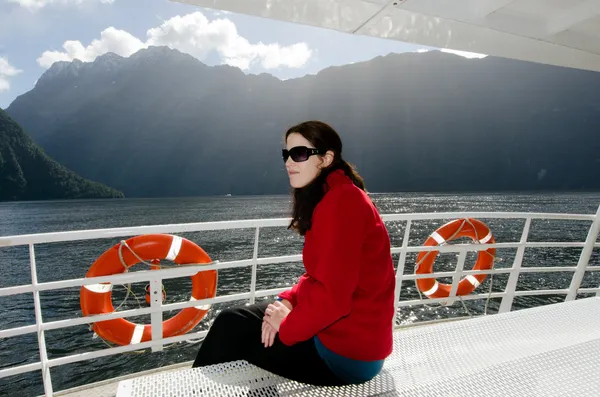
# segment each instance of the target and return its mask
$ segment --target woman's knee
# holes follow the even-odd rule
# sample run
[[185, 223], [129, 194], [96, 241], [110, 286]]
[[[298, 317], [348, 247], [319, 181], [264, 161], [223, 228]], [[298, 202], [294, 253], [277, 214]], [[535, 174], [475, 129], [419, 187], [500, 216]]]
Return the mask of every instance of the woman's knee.
[[219, 327], [237, 327], [244, 326], [248, 321], [248, 317], [244, 315], [241, 309], [233, 307], [222, 310], [217, 316], [214, 321], [211, 328], [216, 326]]

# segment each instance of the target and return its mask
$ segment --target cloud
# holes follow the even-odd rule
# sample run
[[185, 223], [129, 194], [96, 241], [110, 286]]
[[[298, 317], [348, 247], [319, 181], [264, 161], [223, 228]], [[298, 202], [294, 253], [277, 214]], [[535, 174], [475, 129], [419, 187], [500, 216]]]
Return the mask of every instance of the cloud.
[[99, 3], [109, 4], [114, 2], [116, 0], [8, 0], [8, 2], [15, 3], [19, 4], [20, 6], [34, 11], [52, 5], [70, 6], [71, 5], [80, 5], [84, 3], [101, 2]]
[[203, 61], [210, 53], [215, 52], [220, 56], [222, 63], [238, 67], [243, 70], [247, 70], [253, 66], [259, 65], [266, 69], [274, 69], [282, 67], [299, 68], [305, 65], [313, 53], [306, 43], [298, 43], [284, 47], [277, 43], [265, 44], [261, 42], [253, 44], [239, 34], [234, 23], [228, 19], [217, 19], [210, 21], [200, 11], [182, 16], [176, 16], [163, 22], [160, 26], [149, 29], [146, 33], [146, 41], [144, 42], [127, 32], [110, 27], [102, 32], [100, 38], [85, 46], [79, 41], [68, 41], [63, 44], [64, 51], [46, 51], [37, 60], [40, 66], [47, 68], [57, 61], [69, 61], [77, 58], [85, 62], [93, 61], [97, 57], [107, 52], [111, 52], [127, 57], [139, 50], [151, 46], [166, 46], [189, 54]]
[[17, 69], [11, 65], [5, 57], [0, 57], [0, 92], [4, 91], [8, 91], [10, 89], [10, 85], [9, 78], [13, 77], [22, 72], [21, 70]]
[[37, 60], [38, 64], [45, 68], [49, 68], [54, 62], [61, 61], [70, 61], [78, 59], [84, 62], [92, 62], [99, 56], [108, 52], [112, 52], [122, 56], [127, 57], [141, 49], [146, 47], [146, 45], [128, 32], [111, 27], [106, 29], [101, 33], [100, 38], [92, 41], [89, 45], [84, 47], [80, 41], [66, 41], [63, 45], [64, 51], [45, 51]]

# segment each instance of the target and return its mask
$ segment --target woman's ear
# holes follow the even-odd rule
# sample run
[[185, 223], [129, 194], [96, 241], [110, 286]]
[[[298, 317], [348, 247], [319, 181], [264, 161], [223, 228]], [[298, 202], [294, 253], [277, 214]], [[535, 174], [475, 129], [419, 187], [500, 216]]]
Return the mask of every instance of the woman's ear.
[[334, 152], [330, 150], [329, 149], [323, 157], [323, 159], [322, 168], [326, 168], [330, 166], [332, 163], [334, 159]]

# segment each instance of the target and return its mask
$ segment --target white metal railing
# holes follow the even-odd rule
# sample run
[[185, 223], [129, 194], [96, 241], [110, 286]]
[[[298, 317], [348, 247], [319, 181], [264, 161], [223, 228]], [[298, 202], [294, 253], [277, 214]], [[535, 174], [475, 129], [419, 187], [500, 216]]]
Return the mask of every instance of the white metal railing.
[[[0, 339], [32, 333], [37, 333], [40, 362], [11, 367], [0, 370], [0, 379], [27, 372], [41, 370], [45, 396], [52, 396], [53, 392], [50, 368], [100, 357], [150, 348], [154, 351], [162, 350], [164, 345], [205, 336], [207, 330], [169, 338], [162, 338], [162, 312], [203, 305], [241, 300], [249, 300], [252, 304], [257, 297], [272, 296], [288, 288], [280, 288], [256, 291], [257, 269], [259, 265], [302, 261], [300, 255], [258, 258], [260, 228], [288, 226], [289, 219], [261, 219], [254, 220], [194, 223], [62, 232], [0, 237], [0, 247], [28, 245], [31, 271], [31, 284], [0, 288], [0, 297], [28, 293], [33, 293], [36, 324], [0, 330]], [[392, 253], [400, 254], [396, 275], [395, 308], [430, 303], [447, 302], [453, 298], [430, 299], [399, 300], [403, 281], [434, 277], [453, 277], [452, 291], [455, 292], [459, 281], [464, 275], [483, 274], [510, 274], [504, 291], [470, 295], [461, 297], [463, 301], [491, 298], [502, 298], [498, 312], [510, 311], [515, 296], [564, 295], [566, 300], [575, 299], [578, 293], [595, 293], [600, 297], [600, 288], [580, 288], [585, 271], [600, 271], [600, 266], [588, 266], [594, 248], [600, 247], [596, 240], [600, 230], [600, 207], [595, 215], [571, 214], [484, 212], [462, 212], [407, 214], [391, 214], [382, 216], [385, 222], [404, 221], [406, 226], [401, 247], [392, 247]], [[106, 238], [125, 237], [155, 233], [177, 233], [251, 228], [255, 229], [253, 258], [206, 265], [188, 265], [167, 269], [126, 273], [116, 275], [38, 283], [35, 250], [35, 244]], [[124, 284], [138, 282], [150, 282], [152, 297], [155, 291], [160, 291], [162, 280], [191, 276], [200, 271], [218, 270], [251, 266], [251, 283], [249, 292], [219, 296], [209, 299], [165, 304], [158, 298], [151, 300], [150, 307], [56, 321], [43, 321], [40, 297], [40, 291], [56, 290], [108, 282], [115, 284]], [[45, 331], [70, 327], [112, 319], [144, 315], [151, 315], [152, 341], [49, 359], [46, 348]], [[413, 221], [452, 219], [465, 217], [491, 219], [526, 219], [519, 242], [487, 244], [460, 244], [429, 247], [408, 245]], [[532, 219], [583, 221], [590, 221], [591, 225], [585, 242], [527, 242]], [[455, 252], [459, 254], [458, 265], [454, 271], [429, 274], [404, 274], [407, 254], [422, 251]], [[577, 266], [549, 267], [522, 267], [525, 248], [582, 248]], [[517, 249], [512, 267], [477, 271], [463, 269], [467, 251], [485, 250], [492, 247]], [[574, 272], [569, 289], [532, 290], [516, 291], [519, 273]]]

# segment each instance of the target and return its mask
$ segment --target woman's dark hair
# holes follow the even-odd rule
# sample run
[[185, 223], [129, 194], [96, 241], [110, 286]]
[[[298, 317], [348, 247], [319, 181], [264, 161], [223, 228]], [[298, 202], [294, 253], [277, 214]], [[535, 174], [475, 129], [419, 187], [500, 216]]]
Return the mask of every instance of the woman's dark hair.
[[360, 189], [365, 190], [364, 181], [358, 174], [353, 166], [344, 160], [342, 156], [342, 142], [340, 136], [332, 127], [325, 123], [320, 121], [307, 121], [290, 128], [285, 135], [286, 142], [288, 137], [291, 133], [297, 133], [301, 135], [312, 144], [315, 148], [334, 152], [334, 157], [332, 163], [326, 168], [322, 169], [318, 176], [310, 183], [306, 186], [301, 188], [294, 188], [292, 193], [293, 201], [292, 220], [288, 228], [296, 231], [303, 237], [312, 225], [311, 219], [315, 208], [324, 196], [325, 192], [324, 186], [328, 175], [337, 170], [342, 170], [352, 181]]

